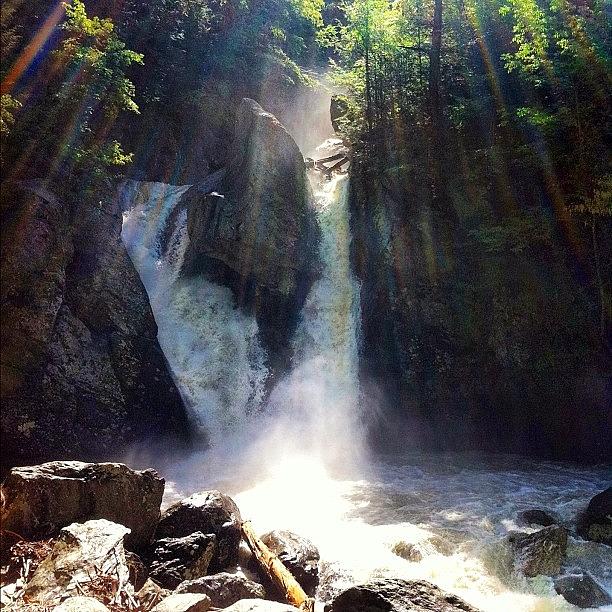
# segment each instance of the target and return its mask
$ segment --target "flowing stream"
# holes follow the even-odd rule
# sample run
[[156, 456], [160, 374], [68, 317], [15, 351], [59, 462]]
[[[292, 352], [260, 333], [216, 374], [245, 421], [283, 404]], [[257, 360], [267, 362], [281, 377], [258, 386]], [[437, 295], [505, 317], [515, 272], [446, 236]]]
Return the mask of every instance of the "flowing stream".
[[[516, 456], [420, 455], [375, 456], [368, 453], [362, 441], [358, 375], [359, 313], [359, 285], [351, 269], [347, 178], [339, 175], [328, 181], [313, 173], [312, 181], [321, 233], [322, 274], [307, 297], [293, 342], [293, 371], [277, 385], [266, 401], [267, 358], [259, 341], [256, 320], [235, 307], [230, 290], [199, 278], [182, 279], [180, 271], [187, 243], [186, 211], [179, 208], [180, 197], [188, 187], [128, 181], [121, 194], [126, 204], [122, 237], [148, 292], [159, 330], [159, 340], [195, 425], [206, 431], [211, 447], [180, 462], [170, 460], [162, 469], [169, 478], [166, 502], [205, 488], [219, 488], [235, 496], [244, 517], [252, 520], [258, 531], [287, 528], [313, 539], [322, 553], [320, 597], [325, 600], [349, 584], [381, 576], [427, 579], [490, 612], [577, 610], [554, 592], [551, 578], [526, 579], [514, 573], [504, 536], [517, 527], [516, 513], [537, 506], [557, 513], [562, 523], [571, 528], [577, 512], [592, 496], [610, 484], [609, 468], [581, 468], [568, 464], [533, 461]], [[589, 571], [606, 588], [612, 591], [612, 556], [608, 547], [571, 537], [565, 569]], [[397, 556], [392, 549], [410, 543], [415, 551], [412, 562]]]

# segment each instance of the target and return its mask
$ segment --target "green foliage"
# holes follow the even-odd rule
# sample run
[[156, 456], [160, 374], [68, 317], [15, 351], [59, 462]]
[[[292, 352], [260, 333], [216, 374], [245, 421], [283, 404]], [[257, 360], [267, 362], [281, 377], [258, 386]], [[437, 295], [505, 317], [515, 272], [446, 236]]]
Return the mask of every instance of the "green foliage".
[[15, 121], [14, 112], [21, 107], [21, 103], [9, 94], [2, 94], [0, 98], [0, 135], [3, 139], [7, 137]]

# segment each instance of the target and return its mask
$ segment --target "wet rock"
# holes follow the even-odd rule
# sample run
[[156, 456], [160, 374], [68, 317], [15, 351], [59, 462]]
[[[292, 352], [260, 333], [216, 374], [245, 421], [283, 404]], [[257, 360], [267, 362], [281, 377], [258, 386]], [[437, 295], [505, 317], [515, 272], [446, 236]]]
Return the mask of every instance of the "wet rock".
[[261, 108], [254, 100], [244, 98], [237, 111], [234, 138], [228, 157], [227, 172], [215, 195], [193, 187], [180, 200], [187, 206], [189, 242], [184, 261], [184, 272], [189, 275], [202, 274], [213, 281], [231, 288], [238, 305], [250, 311], [256, 316], [262, 340], [273, 362], [272, 368], [289, 366], [291, 332], [297, 325], [300, 311], [309, 289], [318, 274], [319, 266], [318, 242], [319, 232], [304, 160], [297, 144], [275, 117]]
[[163, 600], [152, 609], [152, 612], [207, 612], [211, 606], [210, 600], [206, 595], [200, 594], [172, 594]]
[[591, 499], [586, 509], [579, 514], [577, 521], [577, 531], [580, 536], [585, 539], [606, 544], [612, 547], [612, 487], [609, 487]]
[[129, 582], [129, 571], [125, 558], [123, 539], [130, 529], [101, 518], [81, 524], [75, 523], [62, 529], [54, 545], [51, 553], [40, 565], [25, 587], [25, 598], [29, 601], [47, 606], [58, 604], [60, 600], [73, 594], [87, 594], [88, 587], [102, 578], [113, 579], [115, 592], [133, 594], [133, 590]]
[[405, 612], [412, 611], [423, 612], [427, 611], [444, 612], [478, 612], [474, 608], [458, 597], [442, 590], [430, 583], [422, 580], [414, 581], [399, 579], [380, 579], [366, 584], [350, 587], [335, 598], [330, 606], [326, 606], [326, 612]]
[[413, 562], [418, 562], [423, 559], [423, 555], [417, 544], [409, 543], [402, 541], [395, 544], [392, 549], [392, 552], [396, 555], [408, 561]]
[[148, 578], [148, 569], [140, 557], [136, 554], [132, 552], [126, 552], [125, 554], [129, 572], [129, 579], [135, 590], [140, 590], [146, 582]]
[[99, 195], [104, 200], [99, 207], [86, 197], [60, 196], [49, 192], [39, 181], [17, 184], [2, 184], [2, 223], [0, 364], [2, 368], [0, 426], [3, 445], [2, 465], [9, 467], [59, 458], [95, 460], [101, 456], [118, 455], [122, 449], [146, 439], [148, 444], [161, 437], [182, 444], [190, 437], [186, 412], [157, 339], [157, 329], [146, 291], [121, 240], [122, 212], [112, 194]]
[[216, 549], [216, 536], [212, 534], [205, 534], [198, 531], [181, 538], [166, 538], [155, 541], [153, 548], [152, 561], [150, 565], [150, 576], [163, 587], [173, 589], [185, 580], [190, 580], [204, 576], [207, 572]]
[[198, 531], [216, 536], [216, 549], [210, 565], [210, 572], [222, 570], [229, 566], [236, 564], [238, 557], [238, 551], [241, 538], [241, 517], [239, 509], [233, 500], [228, 496], [214, 490], [197, 493], [173, 505], [164, 512], [158, 525], [155, 538], [172, 538], [183, 537]]
[[171, 591], [163, 588], [153, 581], [152, 579], [148, 578], [142, 588], [138, 591], [137, 596], [143, 610], [148, 611], [155, 607], [160, 602], [171, 594]]
[[556, 592], [564, 597], [568, 602], [581, 608], [595, 608], [612, 604], [612, 597], [603, 589], [597, 583], [589, 574], [583, 573], [581, 574], [570, 574], [558, 577], [554, 581], [554, 585]]
[[298, 609], [290, 605], [276, 602], [259, 599], [244, 599], [224, 609], [225, 612], [299, 612]]
[[526, 576], [531, 577], [542, 575], [552, 576], [559, 574], [567, 547], [567, 529], [554, 525], [530, 534], [514, 533], [509, 536], [509, 541], [514, 552], [516, 569]]
[[313, 595], [319, 582], [319, 574], [318, 565], [320, 557], [317, 547], [310, 541], [290, 531], [276, 530], [263, 535], [261, 539], [271, 551], [275, 553], [299, 583], [307, 594]]
[[207, 576], [193, 580], [189, 580], [181, 583], [175, 591], [177, 593], [202, 593], [209, 596], [213, 606], [221, 608], [227, 607], [242, 599], [255, 598], [263, 599], [267, 596], [264, 587], [260, 584], [250, 580], [242, 576], [225, 572]]
[[73, 461], [58, 461], [35, 466], [13, 468], [1, 486], [7, 504], [2, 514], [3, 528], [17, 533], [27, 538], [43, 538], [56, 535], [60, 529], [74, 522], [83, 522], [93, 519], [103, 518], [128, 527], [131, 532], [126, 537], [126, 546], [131, 549], [149, 545], [160, 515], [160, 506], [164, 488], [164, 480], [153, 470], [135, 471], [125, 465], [116, 463], [102, 463], [96, 464]]
[[558, 517], [547, 511], [540, 509], [530, 509], [518, 513], [517, 519], [520, 524], [529, 525], [539, 525], [545, 527], [560, 523]]
[[105, 605], [98, 600], [92, 597], [76, 596], [78, 597], [72, 597], [64, 601], [59, 605], [54, 608], [52, 612], [108, 612], [109, 610]]

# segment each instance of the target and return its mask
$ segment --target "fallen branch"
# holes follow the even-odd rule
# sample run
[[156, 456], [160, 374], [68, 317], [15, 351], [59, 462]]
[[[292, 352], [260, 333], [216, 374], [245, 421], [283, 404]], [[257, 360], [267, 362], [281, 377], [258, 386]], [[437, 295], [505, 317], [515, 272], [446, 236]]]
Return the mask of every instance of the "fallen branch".
[[248, 545], [259, 565], [273, 583], [284, 595], [287, 602], [305, 612], [314, 612], [314, 600], [308, 597], [298, 582], [280, 560], [261, 540], [255, 533], [250, 522], [242, 522], [242, 533]]

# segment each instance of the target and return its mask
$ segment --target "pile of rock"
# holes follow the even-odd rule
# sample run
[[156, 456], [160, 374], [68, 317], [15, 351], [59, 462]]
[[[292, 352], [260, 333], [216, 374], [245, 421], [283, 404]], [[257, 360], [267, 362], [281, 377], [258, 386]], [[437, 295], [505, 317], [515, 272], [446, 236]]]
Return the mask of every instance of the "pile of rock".
[[542, 528], [531, 532], [512, 532], [506, 540], [510, 547], [515, 571], [529, 578], [541, 575], [553, 577], [554, 588], [558, 594], [563, 596], [569, 603], [581, 608], [593, 608], [612, 604], [612, 599], [589, 573], [573, 567], [564, 567], [568, 543], [568, 536], [573, 535], [609, 546], [612, 546], [612, 487], [594, 497], [576, 519], [576, 529], [574, 533], [560, 524], [560, 519], [555, 513], [541, 509], [530, 509], [520, 512], [517, 517], [519, 523], [528, 526], [542, 526]]

